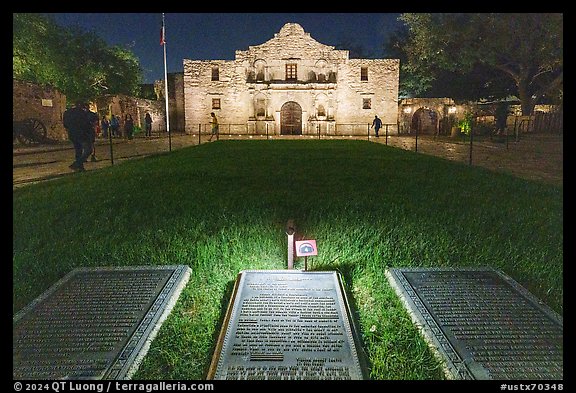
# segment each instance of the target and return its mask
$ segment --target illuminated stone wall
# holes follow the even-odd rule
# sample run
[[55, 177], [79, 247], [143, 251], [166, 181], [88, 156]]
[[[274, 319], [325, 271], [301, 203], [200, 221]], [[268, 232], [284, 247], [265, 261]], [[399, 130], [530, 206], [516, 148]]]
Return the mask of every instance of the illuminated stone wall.
[[398, 116], [398, 122], [401, 134], [415, 133], [417, 128], [420, 134], [450, 134], [452, 128], [457, 122], [463, 118], [465, 113], [470, 110], [470, 104], [456, 104], [452, 98], [408, 98], [400, 100]]
[[[391, 123], [390, 131], [396, 131], [398, 112], [398, 99], [399, 59], [349, 59], [349, 52], [316, 42], [299, 24], [287, 23], [271, 40], [259, 45], [249, 46], [248, 50], [236, 51], [235, 60], [184, 60], [184, 107], [186, 133], [195, 133], [200, 128], [203, 132], [209, 130], [210, 112], [215, 112], [222, 126], [220, 132], [233, 134], [248, 133], [262, 133], [267, 127], [271, 134], [279, 134], [281, 129], [281, 112], [286, 103], [295, 103], [301, 110], [301, 124], [302, 134], [315, 134], [319, 127], [322, 134], [364, 134], [376, 114], [386, 123]], [[361, 78], [363, 68], [365, 78]]]
[[105, 95], [98, 97], [92, 105], [91, 110], [95, 111], [99, 115], [100, 119], [104, 116], [117, 115], [121, 117], [120, 125], [123, 133], [125, 115], [130, 114], [134, 121], [134, 125], [144, 130], [145, 126], [145, 116], [146, 112], [150, 113], [153, 120], [152, 129], [153, 133], [162, 133], [166, 131], [165, 114], [165, 105], [163, 100], [150, 100], [119, 94], [117, 95]]
[[52, 86], [42, 85], [21, 81], [13, 79], [13, 121], [18, 121], [30, 118], [37, 118], [46, 126], [47, 132], [47, 137], [53, 140], [60, 141], [67, 139], [67, 133], [62, 123], [62, 116], [66, 108], [66, 96]]

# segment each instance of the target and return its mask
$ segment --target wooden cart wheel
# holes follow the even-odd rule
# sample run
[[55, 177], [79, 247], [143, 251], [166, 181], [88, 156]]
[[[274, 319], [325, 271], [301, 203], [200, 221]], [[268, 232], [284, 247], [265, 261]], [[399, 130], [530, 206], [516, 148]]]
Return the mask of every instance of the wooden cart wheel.
[[45, 125], [40, 120], [35, 118], [29, 119], [30, 134], [34, 142], [41, 143], [46, 141], [47, 135], [47, 130]]

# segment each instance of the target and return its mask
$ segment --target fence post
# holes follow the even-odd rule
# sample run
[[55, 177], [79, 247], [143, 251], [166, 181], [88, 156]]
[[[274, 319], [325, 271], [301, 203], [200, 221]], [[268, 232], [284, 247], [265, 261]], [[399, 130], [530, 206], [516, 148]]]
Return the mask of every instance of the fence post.
[[419, 151], [418, 150], [418, 132], [419, 127], [416, 127], [415, 132], [416, 130], [415, 135], [415, 152]]
[[472, 165], [472, 160], [473, 142], [473, 132], [474, 130], [472, 126], [471, 125], [470, 132], [470, 140], [469, 157], [469, 165]]
[[266, 123], [266, 138], [268, 141], [269, 137], [269, 125], [267, 121]]
[[368, 124], [367, 127], [367, 132], [368, 142], [370, 139], [370, 124]]
[[114, 165], [113, 152], [113, 144], [112, 135], [112, 131], [110, 128], [108, 131], [109, 141], [110, 153], [111, 165]]
[[317, 124], [318, 134], [318, 139], [321, 139], [320, 130], [320, 124]]
[[169, 146], [169, 150], [171, 153], [172, 149], [172, 144], [171, 131], [168, 125], [168, 132]]
[[386, 124], [385, 137], [385, 144], [388, 145], [388, 126], [390, 125]]
[[199, 137], [198, 135], [198, 143], [200, 146], [201, 142], [201, 124], [199, 124], [198, 133]]

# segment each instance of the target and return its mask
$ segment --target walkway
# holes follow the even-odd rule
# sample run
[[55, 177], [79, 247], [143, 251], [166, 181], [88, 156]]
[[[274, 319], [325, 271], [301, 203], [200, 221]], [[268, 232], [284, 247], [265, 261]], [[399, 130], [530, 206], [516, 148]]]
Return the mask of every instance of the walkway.
[[[561, 186], [563, 182], [563, 136], [543, 134], [536, 135], [524, 135], [519, 142], [510, 141], [507, 148], [505, 143], [481, 142], [474, 142], [472, 153], [472, 165], [482, 166], [494, 171], [505, 172], [524, 178]], [[74, 153], [71, 143], [65, 142], [61, 144], [30, 147], [14, 147], [13, 152], [13, 189], [29, 184], [75, 174], [68, 167], [73, 160]], [[173, 134], [170, 139], [166, 135], [149, 138], [139, 137], [131, 140], [117, 139], [113, 140], [113, 157], [115, 165], [127, 160], [170, 151], [175, 149], [199, 144], [198, 135]], [[426, 137], [419, 137], [417, 147], [418, 153], [432, 155], [468, 164], [470, 155], [470, 144], [460, 139]], [[105, 167], [111, 165], [109, 141], [101, 139], [97, 141], [96, 154], [100, 161], [95, 163], [89, 162], [84, 165], [88, 171]], [[416, 141], [414, 136], [394, 136], [387, 137], [389, 146], [415, 151]], [[267, 136], [236, 136], [221, 135], [220, 140], [243, 139], [265, 140]], [[272, 139], [300, 139], [307, 138], [314, 139], [317, 137], [305, 136], [285, 137], [273, 136]], [[370, 141], [385, 144], [387, 139], [382, 136], [378, 138], [371, 137]], [[344, 139], [368, 139], [365, 137], [340, 137]], [[208, 136], [202, 135], [202, 143], [207, 142]]]

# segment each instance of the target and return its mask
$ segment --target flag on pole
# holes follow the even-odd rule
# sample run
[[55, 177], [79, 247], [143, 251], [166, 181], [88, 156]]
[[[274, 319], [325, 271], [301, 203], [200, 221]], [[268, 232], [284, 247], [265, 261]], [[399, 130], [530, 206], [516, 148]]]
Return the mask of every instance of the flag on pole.
[[160, 44], [161, 46], [165, 44], [165, 31], [164, 24], [164, 20], [163, 18], [160, 33]]

